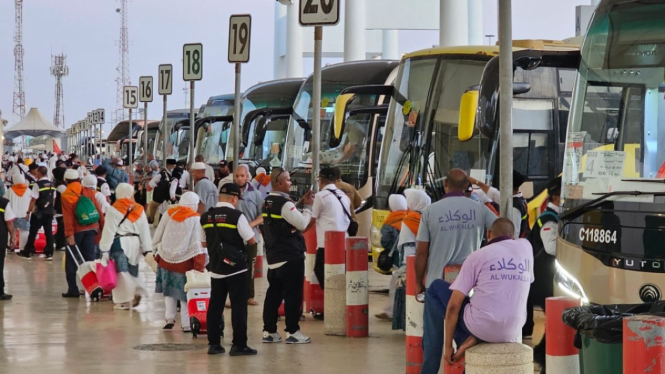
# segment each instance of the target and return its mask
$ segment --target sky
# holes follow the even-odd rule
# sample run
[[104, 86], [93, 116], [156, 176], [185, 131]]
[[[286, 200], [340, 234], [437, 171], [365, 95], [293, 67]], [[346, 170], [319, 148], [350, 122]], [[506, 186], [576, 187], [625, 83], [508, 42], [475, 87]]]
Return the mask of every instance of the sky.
[[[185, 84], [182, 80], [182, 44], [201, 41], [204, 47], [204, 79], [196, 84], [195, 97], [196, 108], [205, 103], [209, 96], [234, 92], [234, 68], [227, 61], [228, 19], [231, 14], [248, 13], [252, 15], [251, 61], [243, 65], [242, 90], [260, 82], [273, 79], [273, 50], [274, 0], [129, 0], [128, 13], [130, 47], [129, 58], [131, 82], [136, 84], [140, 75], [157, 75], [158, 64], [171, 63], [174, 67], [173, 95], [168, 98], [168, 109], [185, 108]], [[23, 34], [26, 111], [36, 106], [49, 121], [53, 118], [55, 95], [55, 78], [50, 76], [51, 54], [66, 53], [70, 74], [63, 79], [66, 127], [84, 118], [87, 112], [99, 108], [105, 108], [108, 119], [116, 106], [116, 83], [119, 52], [120, 15], [116, 13], [119, 3], [113, 0], [26, 0], [23, 6], [24, 28]], [[560, 40], [575, 35], [575, 5], [589, 5], [591, 0], [513, 0], [513, 38], [518, 39], [549, 39]], [[9, 126], [15, 123], [12, 114], [12, 98], [14, 87], [14, 0], [1, 0], [0, 5], [0, 106], [3, 118], [9, 120]], [[399, 53], [406, 53], [438, 44], [438, 31], [399, 31]], [[483, 0], [483, 33], [497, 35], [497, 0]], [[148, 109], [149, 117], [159, 119], [162, 112], [162, 99], [158, 95]], [[304, 75], [310, 74], [313, 68], [312, 58], [305, 58], [303, 63]], [[341, 62], [341, 59], [324, 59], [323, 63]], [[111, 123], [105, 126], [106, 135], [113, 128]]]

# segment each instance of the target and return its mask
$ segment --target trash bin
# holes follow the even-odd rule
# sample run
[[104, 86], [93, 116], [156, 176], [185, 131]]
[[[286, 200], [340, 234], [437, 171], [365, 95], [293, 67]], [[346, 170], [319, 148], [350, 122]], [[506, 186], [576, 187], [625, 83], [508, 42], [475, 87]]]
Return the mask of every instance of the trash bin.
[[564, 323], [576, 329], [577, 333], [574, 344], [580, 351], [580, 374], [622, 374], [623, 361], [622, 357], [623, 317], [639, 314], [664, 315], [665, 302], [657, 303], [608, 305], [594, 305], [584, 306], [567, 309], [562, 316]]

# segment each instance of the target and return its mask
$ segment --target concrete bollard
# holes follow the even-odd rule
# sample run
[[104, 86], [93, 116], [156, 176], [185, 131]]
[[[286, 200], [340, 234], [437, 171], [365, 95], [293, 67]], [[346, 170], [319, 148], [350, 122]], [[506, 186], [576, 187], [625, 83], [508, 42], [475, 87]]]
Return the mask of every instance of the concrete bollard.
[[635, 316], [627, 317], [623, 319], [623, 374], [665, 373], [665, 317], [646, 315], [637, 315]]
[[364, 237], [353, 237], [346, 239], [346, 326], [346, 336], [351, 337], [368, 337], [368, 314], [369, 292], [368, 265], [368, 240]]
[[415, 256], [407, 256], [406, 301], [406, 374], [420, 374], [423, 361], [423, 349], [422, 345], [423, 329], [423, 322], [424, 304], [420, 303], [416, 300], [415, 287]]
[[466, 364], [466, 374], [533, 374], [534, 370], [533, 363], [533, 350], [528, 346], [518, 343], [483, 343], [470, 348], [465, 352]]
[[317, 238], [315, 226], [313, 227], [303, 233], [306, 245], [305, 275], [304, 294], [304, 300], [305, 306], [304, 311], [313, 313], [314, 314], [323, 314], [324, 294], [314, 273], [314, 268], [317, 249]]
[[564, 310], [570, 308], [580, 306], [580, 300], [572, 297], [551, 297], [546, 299], [546, 364], [549, 374], [580, 374], [579, 361], [579, 353], [578, 349], [574, 347], [574, 339], [576, 331], [562, 322], [562, 315]]
[[345, 255], [346, 243], [345, 232], [329, 231], [325, 233], [325, 278], [324, 301], [324, 334], [342, 336], [346, 335], [346, 292]]

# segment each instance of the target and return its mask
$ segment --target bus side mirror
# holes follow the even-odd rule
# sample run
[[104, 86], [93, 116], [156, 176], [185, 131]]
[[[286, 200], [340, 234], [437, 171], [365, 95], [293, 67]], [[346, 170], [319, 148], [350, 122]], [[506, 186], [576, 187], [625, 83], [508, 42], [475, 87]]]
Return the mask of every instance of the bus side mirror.
[[463, 142], [470, 140], [473, 136], [475, 126], [475, 122], [478, 104], [479, 91], [475, 90], [464, 92], [461, 99], [459, 112], [458, 135], [458, 139]]
[[337, 97], [335, 104], [334, 134], [335, 139], [340, 139], [342, 133], [344, 128], [345, 122], [345, 116], [346, 110], [348, 106], [353, 100], [355, 98], [355, 94], [342, 94]]

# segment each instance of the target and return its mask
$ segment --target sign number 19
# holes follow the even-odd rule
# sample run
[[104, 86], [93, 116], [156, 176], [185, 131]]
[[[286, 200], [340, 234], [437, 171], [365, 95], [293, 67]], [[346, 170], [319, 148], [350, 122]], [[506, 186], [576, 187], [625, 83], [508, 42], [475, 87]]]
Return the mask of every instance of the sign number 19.
[[230, 63], [245, 63], [249, 61], [250, 55], [251, 29], [251, 16], [246, 14], [240, 15], [232, 15], [230, 18], [229, 31], [229, 38], [228, 59]]

